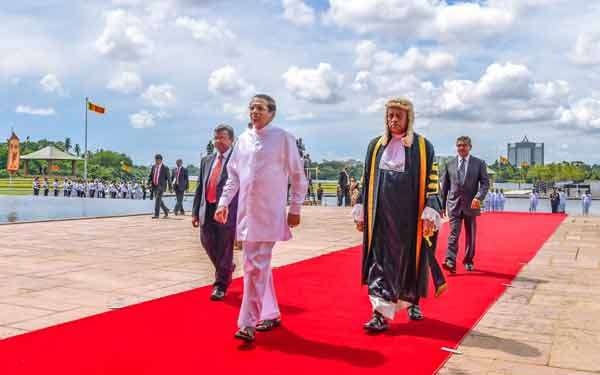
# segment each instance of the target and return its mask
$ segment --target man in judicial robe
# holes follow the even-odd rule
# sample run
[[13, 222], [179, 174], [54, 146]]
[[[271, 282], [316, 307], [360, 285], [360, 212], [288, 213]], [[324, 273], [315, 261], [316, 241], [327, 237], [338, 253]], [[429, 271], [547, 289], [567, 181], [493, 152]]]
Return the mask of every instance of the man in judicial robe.
[[434, 256], [438, 230], [441, 224], [441, 203], [438, 196], [438, 167], [434, 159], [434, 149], [430, 142], [413, 131], [414, 113], [412, 103], [405, 99], [392, 99], [386, 104], [385, 129], [384, 136], [375, 138], [369, 145], [366, 154], [363, 190], [358, 204], [354, 207], [353, 214], [358, 230], [363, 232], [362, 283], [368, 285], [368, 292], [373, 311], [372, 318], [363, 327], [372, 332], [381, 332], [388, 328], [387, 319], [393, 319], [397, 311], [407, 306], [410, 320], [422, 320], [423, 316], [419, 306], [419, 299], [427, 295], [429, 272], [431, 268], [437, 297], [446, 287], [444, 276]]

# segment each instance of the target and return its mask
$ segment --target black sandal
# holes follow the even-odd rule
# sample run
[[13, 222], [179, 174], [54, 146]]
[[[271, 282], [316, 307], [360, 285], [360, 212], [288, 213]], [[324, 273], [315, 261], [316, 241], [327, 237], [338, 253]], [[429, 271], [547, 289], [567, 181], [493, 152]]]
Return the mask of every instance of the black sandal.
[[281, 318], [278, 318], [274, 319], [264, 320], [258, 323], [256, 327], [256, 331], [262, 332], [266, 332], [271, 330], [281, 325]]
[[418, 305], [412, 305], [407, 309], [408, 315], [410, 320], [417, 321], [425, 319], [420, 308]]
[[376, 333], [382, 332], [388, 329], [388, 325], [386, 320], [380, 312], [374, 311], [372, 318], [364, 325], [364, 329], [371, 332], [378, 332]]
[[240, 329], [235, 333], [234, 337], [243, 341], [247, 343], [252, 343], [255, 339], [255, 334], [253, 329], [249, 327], [245, 327]]

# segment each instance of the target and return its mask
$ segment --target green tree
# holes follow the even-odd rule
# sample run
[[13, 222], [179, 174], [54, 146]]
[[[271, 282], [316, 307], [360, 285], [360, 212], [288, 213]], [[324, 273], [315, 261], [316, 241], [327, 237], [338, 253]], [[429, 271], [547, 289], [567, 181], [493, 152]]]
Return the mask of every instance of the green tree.
[[80, 146], [78, 145], [80, 144], [76, 144], [74, 148], [74, 150], [77, 156], [80, 156], [81, 150]]
[[65, 152], [69, 152], [72, 146], [71, 142], [71, 138], [67, 137], [64, 142], [64, 150]]

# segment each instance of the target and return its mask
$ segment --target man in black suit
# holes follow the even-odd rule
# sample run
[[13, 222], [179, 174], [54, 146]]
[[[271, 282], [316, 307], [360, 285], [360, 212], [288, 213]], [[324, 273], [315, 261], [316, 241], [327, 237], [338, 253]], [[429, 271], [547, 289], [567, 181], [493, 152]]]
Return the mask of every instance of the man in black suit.
[[200, 171], [193, 205], [192, 222], [193, 227], [201, 226], [200, 235], [202, 244], [215, 268], [215, 278], [211, 300], [219, 301], [224, 298], [235, 268], [233, 261], [233, 251], [235, 238], [238, 200], [236, 196], [231, 202], [229, 208], [229, 214], [226, 222], [222, 224], [214, 220], [214, 215], [228, 177], [227, 166], [233, 149], [234, 131], [232, 127], [223, 124], [217, 126], [214, 131], [214, 144], [216, 152], [205, 157], [201, 160]]
[[151, 186], [155, 200], [155, 207], [153, 219], [158, 219], [161, 207], [164, 212], [164, 218], [168, 217], [169, 210], [164, 203], [162, 197], [168, 186], [169, 190], [172, 190], [169, 168], [163, 164], [162, 155], [158, 154], [155, 157], [155, 165], [151, 168], [151, 172], [148, 179], [148, 185]]
[[442, 179], [442, 198], [443, 208], [447, 211], [450, 221], [450, 231], [446, 259], [442, 267], [452, 273], [456, 273], [456, 261], [458, 250], [458, 243], [462, 224], [464, 220], [466, 235], [466, 252], [463, 263], [467, 271], [473, 271], [476, 242], [476, 217], [480, 215], [481, 205], [487, 194], [489, 187], [489, 180], [486, 162], [469, 154], [472, 147], [470, 136], [460, 136], [456, 142], [458, 156], [449, 161]]
[[185, 213], [183, 206], [183, 202], [184, 194], [187, 190], [189, 185], [189, 180], [188, 173], [187, 169], [183, 167], [183, 163], [181, 159], [176, 160], [176, 167], [173, 171], [172, 177], [173, 179], [172, 185], [176, 195], [176, 204], [174, 210], [175, 215], [178, 215], [180, 212], [183, 216]]
[[349, 175], [346, 168], [343, 168], [339, 175], [338, 181], [338, 185], [340, 188], [340, 193], [338, 196], [338, 206], [343, 206], [341, 205], [350, 206], [350, 196], [349, 185], [350, 181]]

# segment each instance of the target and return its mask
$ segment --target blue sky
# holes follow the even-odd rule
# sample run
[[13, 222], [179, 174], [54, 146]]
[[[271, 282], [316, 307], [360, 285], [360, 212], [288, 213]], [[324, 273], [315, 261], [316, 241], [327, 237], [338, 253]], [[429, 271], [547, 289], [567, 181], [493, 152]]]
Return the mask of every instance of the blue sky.
[[452, 155], [455, 137], [465, 134], [474, 138], [474, 153], [490, 161], [505, 153], [506, 144], [524, 138], [546, 143], [546, 160], [580, 160], [599, 163], [600, 88], [600, 4], [577, 0], [492, 0], [473, 2], [429, 0], [264, 0], [253, 2], [226, 0], [124, 0], [73, 2], [38, 0], [3, 5], [0, 11], [0, 129], [8, 137], [11, 126], [22, 137], [60, 139], [67, 137], [83, 146], [84, 97], [108, 108], [105, 116], [89, 115], [89, 149], [106, 148], [129, 153], [137, 163], [150, 163], [155, 152], [161, 152], [170, 163], [181, 156], [186, 163], [198, 163], [214, 126], [225, 121], [241, 132], [247, 123], [246, 106], [252, 93], [267, 92], [277, 99], [279, 107], [276, 124], [303, 138], [313, 159], [363, 158], [368, 141], [383, 131], [383, 103], [391, 97], [406, 96], [414, 101], [417, 112], [416, 129], [432, 140], [438, 154]]

